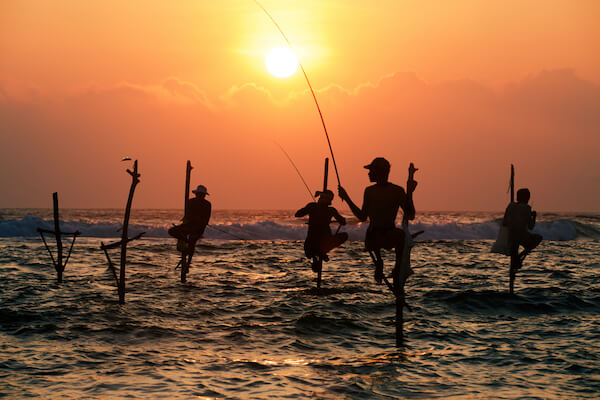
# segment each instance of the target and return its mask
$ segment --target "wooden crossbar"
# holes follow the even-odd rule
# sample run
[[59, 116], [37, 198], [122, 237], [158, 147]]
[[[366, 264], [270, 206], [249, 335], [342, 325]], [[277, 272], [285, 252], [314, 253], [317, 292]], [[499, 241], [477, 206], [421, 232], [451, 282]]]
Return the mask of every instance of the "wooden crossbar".
[[[73, 232], [67, 232], [59, 231], [59, 234], [62, 235], [73, 236], [77, 236], [81, 235], [81, 232], [77, 231]], [[37, 228], [37, 232], [40, 233], [45, 233], [54, 235], [58, 234], [55, 232], [57, 231], [44, 229], [40, 228]]]
[[[119, 241], [107, 244], [102, 243], [100, 248], [103, 250], [118, 248], [119, 247], [123, 244], [123, 240], [119, 240]], [[125, 243], [128, 243], [134, 240], [140, 239], [146, 232], [142, 232], [135, 236], [127, 239]]]

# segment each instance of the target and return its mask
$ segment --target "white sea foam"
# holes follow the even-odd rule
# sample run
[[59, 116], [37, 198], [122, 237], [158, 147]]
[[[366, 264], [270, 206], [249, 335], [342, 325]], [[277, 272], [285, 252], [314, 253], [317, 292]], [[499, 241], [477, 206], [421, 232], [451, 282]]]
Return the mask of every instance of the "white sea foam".
[[[303, 240], [306, 235], [306, 225], [295, 223], [287, 223], [267, 220], [240, 224], [216, 223], [209, 226], [206, 230], [204, 237], [208, 239], [239, 240]], [[426, 232], [418, 240], [495, 240], [499, 227], [498, 222], [494, 221], [465, 223], [454, 222], [432, 223], [413, 223], [410, 227], [411, 232], [423, 230]], [[539, 222], [533, 231], [542, 235], [545, 240], [565, 241], [581, 238], [600, 238], [600, 232], [596, 226], [585, 224], [568, 219], [557, 219]], [[0, 221], [0, 237], [26, 237], [37, 236], [37, 228], [53, 230], [53, 221], [36, 216], [28, 215], [18, 219]], [[61, 221], [61, 230], [67, 232], [80, 231], [83, 237], [108, 237], [113, 238], [120, 237], [121, 224], [112, 222], [89, 222]], [[133, 235], [142, 232], [146, 232], [145, 237], [169, 238], [167, 231], [171, 224], [154, 225], [150, 224], [130, 224], [129, 233]], [[367, 224], [344, 226], [341, 230], [349, 233], [349, 240], [363, 240]], [[332, 224], [332, 229], [336, 229], [337, 225]]]

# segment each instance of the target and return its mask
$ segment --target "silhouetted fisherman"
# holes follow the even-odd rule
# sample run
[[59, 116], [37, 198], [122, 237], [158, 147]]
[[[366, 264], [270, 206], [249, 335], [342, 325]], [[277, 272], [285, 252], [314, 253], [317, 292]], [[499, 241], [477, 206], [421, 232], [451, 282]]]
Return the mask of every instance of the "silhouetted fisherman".
[[[412, 195], [418, 182], [411, 180], [407, 182], [407, 194], [403, 188], [388, 181], [390, 164], [385, 158], [377, 157], [368, 165], [364, 166], [368, 171], [369, 180], [375, 184], [365, 188], [362, 208], [358, 208], [349, 196], [343, 187], [339, 186], [339, 194], [342, 199], [347, 202], [354, 215], [361, 221], [369, 220], [369, 225], [366, 233], [365, 242], [366, 249], [375, 255], [375, 272], [374, 277], [377, 283], [381, 283], [384, 277], [381, 249], [395, 249], [396, 256], [395, 269], [402, 265], [402, 259], [407, 232], [396, 227], [395, 222], [399, 208], [402, 208], [405, 220], [413, 220], [415, 216], [415, 210]], [[413, 272], [408, 263], [404, 269], [399, 271], [400, 286], [403, 292], [404, 282]]]
[[[187, 208], [181, 225], [174, 226], [168, 230], [169, 235], [173, 236], [179, 240], [178, 245], [178, 250], [182, 251], [186, 251], [191, 248], [193, 254], [193, 249], [197, 240], [203, 235], [205, 229], [209, 222], [211, 214], [211, 203], [205, 197], [208, 195], [206, 186], [200, 185], [196, 189], [191, 191], [195, 194], [195, 198], [189, 198]], [[185, 250], [180, 248], [180, 243], [187, 245]]]
[[[525, 258], [533, 249], [539, 245], [542, 239], [541, 235], [528, 232], [535, 226], [536, 220], [536, 212], [532, 210], [528, 204], [530, 197], [530, 191], [525, 188], [518, 190], [516, 196], [518, 202], [509, 204], [505, 212], [503, 220], [503, 225], [509, 228], [510, 255], [511, 259], [510, 266], [510, 293], [512, 294], [514, 290], [514, 283], [516, 272], [520, 269]], [[525, 247], [523, 251], [519, 253], [519, 246]]]
[[334, 197], [333, 191], [327, 190], [321, 192], [317, 192], [318, 201], [309, 203], [295, 213], [295, 217], [303, 217], [309, 214], [308, 231], [304, 246], [305, 254], [307, 258], [312, 259], [312, 270], [317, 273], [321, 270], [323, 260], [328, 261], [327, 253], [336, 247], [338, 247], [347, 240], [348, 234], [344, 232], [333, 234], [329, 226], [333, 218], [341, 225], [346, 225], [346, 220], [335, 208], [330, 206]]

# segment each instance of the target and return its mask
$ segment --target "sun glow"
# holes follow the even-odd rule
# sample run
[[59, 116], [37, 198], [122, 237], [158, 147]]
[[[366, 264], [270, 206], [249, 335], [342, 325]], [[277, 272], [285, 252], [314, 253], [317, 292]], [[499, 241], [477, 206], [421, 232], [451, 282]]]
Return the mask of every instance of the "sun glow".
[[286, 78], [292, 75], [297, 71], [299, 65], [295, 53], [289, 47], [278, 47], [270, 50], [265, 59], [265, 64], [268, 71], [274, 76], [280, 78]]

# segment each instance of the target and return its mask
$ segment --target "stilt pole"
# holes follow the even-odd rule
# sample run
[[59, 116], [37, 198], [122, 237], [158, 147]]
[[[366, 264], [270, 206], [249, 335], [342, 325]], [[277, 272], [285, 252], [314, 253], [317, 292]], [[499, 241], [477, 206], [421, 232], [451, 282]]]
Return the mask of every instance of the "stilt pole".
[[[317, 274], [317, 287], [318, 291], [321, 288], [322, 278], [323, 261], [322, 257], [318, 256], [318, 262], [319, 266]], [[327, 189], [328, 183], [328, 174], [329, 158], [325, 158], [324, 166], [323, 191], [324, 193]]]
[[[133, 166], [133, 170], [127, 169], [127, 172], [132, 178], [130, 189], [124, 215], [122, 230], [121, 240], [110, 244], [104, 244], [102, 241], [100, 247], [105, 253], [110, 270], [116, 282], [119, 298], [119, 304], [125, 304], [126, 278], [126, 268], [127, 244], [132, 241], [141, 238], [145, 232], [140, 233], [130, 238], [128, 236], [128, 227], [135, 188], [140, 181], [140, 175], [138, 172], [138, 161], [135, 159]], [[120, 261], [119, 276], [117, 277], [116, 269], [111, 259], [107, 250], [116, 248], [120, 246]], [[121, 160], [123, 161], [130, 160], [129, 158]]]
[[514, 166], [515, 165], [511, 164], [510, 183], [510, 200], [512, 204], [515, 200], [514, 181]]
[[55, 265], [55, 268], [57, 272], [57, 276], [58, 284], [62, 282], [63, 273], [64, 269], [63, 262], [63, 250], [61, 234], [60, 230], [59, 217], [58, 195], [56, 191], [53, 194], [53, 206], [54, 228], [57, 246], [57, 261]]
[[[187, 275], [193, 254], [194, 248], [190, 243], [186, 243], [185, 250], [181, 251], [181, 258], [180, 262], [181, 266], [180, 277], [182, 283], [186, 283]], [[189, 197], [190, 189], [190, 185], [191, 171], [193, 168], [189, 159], [186, 164], [185, 196], [184, 199], [184, 217], [188, 212]]]
[[[58, 283], [62, 283], [64, 270], [69, 260], [76, 238], [80, 233], [79, 231], [71, 232], [61, 232], [60, 227], [60, 222], [58, 200], [58, 196], [57, 192], [53, 192], [53, 214], [54, 230], [49, 230], [38, 228], [37, 229], [51, 258], [54, 267], [57, 273], [57, 279]], [[57, 254], [55, 258], [46, 241], [43, 233], [51, 234], [55, 236], [57, 245]], [[73, 237], [67, 256], [63, 263], [63, 249], [62, 236], [64, 235], [72, 235]]]
[[[406, 301], [404, 287], [405, 281], [402, 281], [400, 274], [401, 273], [400, 269], [404, 250], [409, 252], [408, 256], [410, 262], [410, 241], [408, 245], [403, 244], [404, 247], [400, 253], [396, 252], [396, 260], [395, 267], [392, 274], [393, 279], [392, 285], [384, 274], [384, 278], [385, 283], [395, 296], [396, 314], [395, 322], [396, 334], [396, 346], [402, 346], [403, 342], [403, 310], [405, 306], [410, 311], [412, 310]], [[408, 236], [408, 219], [404, 216], [403, 221], [403, 225], [405, 228], [405, 243], [423, 232], [421, 231], [414, 234], [409, 238]], [[414, 180], [414, 175], [417, 170], [411, 162], [408, 169], [408, 175], [407, 188]], [[371, 256], [376, 264], [377, 261], [371, 251]]]
[[329, 158], [325, 158], [324, 171], [324, 176], [323, 191], [325, 191], [327, 190], [328, 182], [328, 172]]
[[135, 159], [134, 164], [133, 171], [127, 169], [127, 173], [131, 175], [132, 179], [124, 216], [122, 231], [121, 245], [120, 264], [119, 294], [119, 303], [124, 305], [125, 299], [126, 260], [128, 237], [128, 227], [133, 197], [135, 189], [139, 181], [140, 174], [138, 172], [138, 161]]
[[[514, 293], [514, 284], [516, 277], [516, 273], [518, 269], [520, 261], [518, 254], [518, 245], [515, 250], [511, 243], [510, 267], [509, 268], [509, 293], [512, 294]], [[515, 194], [514, 185], [515, 177], [514, 166], [515, 165], [511, 164], [510, 177], [510, 200], [513, 204], [515, 200]]]

